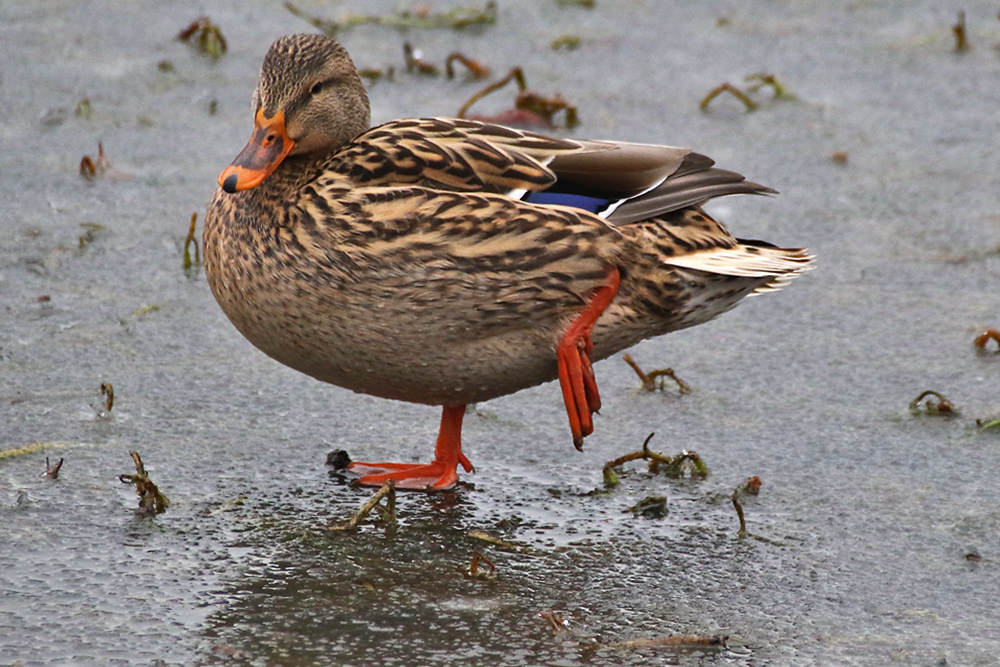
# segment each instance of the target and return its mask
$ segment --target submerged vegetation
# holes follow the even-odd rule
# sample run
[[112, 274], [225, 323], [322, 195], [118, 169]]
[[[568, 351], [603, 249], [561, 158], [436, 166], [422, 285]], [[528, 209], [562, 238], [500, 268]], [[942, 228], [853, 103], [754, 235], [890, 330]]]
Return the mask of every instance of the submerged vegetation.
[[651, 451], [647, 446], [656, 433], [650, 433], [643, 443], [641, 450], [623, 455], [606, 463], [603, 468], [604, 483], [611, 488], [620, 484], [615, 468], [620, 468], [624, 463], [641, 459], [649, 461], [648, 469], [651, 474], [660, 474], [672, 478], [679, 478], [689, 475], [694, 478], [706, 478], [710, 473], [709, 468], [695, 451], [684, 451], [674, 457], [666, 456], [661, 453]]
[[943, 417], [951, 417], [957, 415], [961, 410], [948, 399], [938, 392], [933, 390], [925, 390], [918, 395], [909, 405], [910, 412], [915, 416], [922, 416], [920, 415]]
[[124, 484], [133, 485], [139, 498], [139, 508], [148, 514], [157, 514], [165, 512], [170, 503], [169, 499], [160, 491], [147, 474], [139, 453], [135, 451], [129, 452], [135, 466], [136, 474], [119, 474], [119, 480]]
[[228, 51], [227, 41], [222, 34], [221, 29], [206, 16], [202, 16], [195, 20], [177, 35], [177, 40], [192, 43], [199, 52], [216, 60]]
[[420, 7], [413, 11], [402, 9], [395, 12], [383, 14], [361, 14], [345, 13], [335, 20], [325, 19], [305, 11], [290, 2], [285, 2], [284, 7], [294, 15], [306, 21], [329, 36], [336, 38], [338, 34], [348, 29], [363, 25], [377, 25], [395, 28], [400, 30], [413, 29], [458, 29], [495, 24], [497, 19], [497, 3], [491, 0], [482, 7], [456, 7], [436, 14], [425, 7]]
[[[546, 96], [528, 89], [522, 67], [515, 67], [502, 79], [487, 86], [470, 97], [457, 112], [456, 117], [519, 126], [534, 126], [555, 127], [554, 116], [562, 111], [564, 115], [564, 127], [573, 128], [579, 124], [577, 108], [568, 102], [558, 93], [551, 96]], [[518, 91], [512, 108], [501, 112], [493, 116], [469, 116], [468, 112], [475, 103], [487, 96], [505, 87], [511, 82], [515, 83]]]
[[703, 111], [707, 111], [710, 104], [714, 99], [723, 93], [728, 92], [744, 104], [746, 111], [753, 111], [759, 109], [760, 103], [753, 100], [750, 96], [767, 87], [772, 89], [772, 99], [779, 100], [792, 100], [796, 99], [784, 84], [777, 79], [773, 74], [762, 72], [752, 74], [745, 77], [745, 81], [750, 84], [745, 91], [728, 82], [723, 83], [711, 90], [699, 103], [699, 108]]
[[992, 341], [997, 344], [994, 353], [1000, 353], [1000, 331], [991, 328], [986, 330], [975, 338], [973, 342], [974, 346], [980, 351], [986, 352], [988, 344]]
[[86, 155], [81, 159], [79, 168], [80, 174], [86, 178], [94, 178], [102, 175], [110, 168], [111, 164], [106, 156], [103, 148], [103, 144], [99, 141], [98, 145], [99, 151], [96, 159]]

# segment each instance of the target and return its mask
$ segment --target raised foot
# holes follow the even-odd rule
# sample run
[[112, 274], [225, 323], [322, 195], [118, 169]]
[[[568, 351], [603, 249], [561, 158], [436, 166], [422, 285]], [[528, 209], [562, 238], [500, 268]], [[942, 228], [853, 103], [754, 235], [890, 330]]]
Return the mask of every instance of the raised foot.
[[[378, 463], [354, 462], [348, 465], [346, 469], [359, 475], [358, 483], [369, 486], [380, 486], [390, 479], [394, 481], [397, 489], [420, 490], [446, 490], [451, 488], [458, 482], [457, 465], [449, 465], [436, 461], [426, 464]], [[467, 472], [474, 472], [474, 468], [464, 454], [459, 454], [459, 462]]]
[[597, 320], [617, 294], [620, 278], [618, 270], [612, 268], [606, 284], [598, 288], [585, 307], [570, 324], [557, 347], [557, 356], [559, 379], [569, 419], [574, 445], [578, 450], [582, 450], [583, 438], [593, 432], [592, 414], [598, 412], [602, 405], [590, 357], [593, 347], [590, 334]]

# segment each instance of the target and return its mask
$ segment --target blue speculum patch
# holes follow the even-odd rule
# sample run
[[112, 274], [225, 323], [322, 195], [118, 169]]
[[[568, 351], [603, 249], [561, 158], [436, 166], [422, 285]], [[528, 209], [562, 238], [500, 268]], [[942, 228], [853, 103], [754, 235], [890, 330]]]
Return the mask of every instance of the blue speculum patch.
[[572, 207], [588, 211], [592, 213], [599, 213], [607, 208], [611, 201], [605, 198], [576, 194], [545, 191], [541, 192], [529, 192], [523, 199], [529, 203], [549, 205], [560, 205]]

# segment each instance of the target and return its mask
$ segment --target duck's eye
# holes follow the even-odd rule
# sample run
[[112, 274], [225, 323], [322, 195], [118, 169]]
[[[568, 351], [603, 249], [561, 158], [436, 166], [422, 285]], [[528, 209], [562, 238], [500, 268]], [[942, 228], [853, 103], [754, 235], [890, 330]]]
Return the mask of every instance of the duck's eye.
[[314, 83], [310, 89], [310, 94], [314, 96], [318, 94], [323, 88], [323, 81]]

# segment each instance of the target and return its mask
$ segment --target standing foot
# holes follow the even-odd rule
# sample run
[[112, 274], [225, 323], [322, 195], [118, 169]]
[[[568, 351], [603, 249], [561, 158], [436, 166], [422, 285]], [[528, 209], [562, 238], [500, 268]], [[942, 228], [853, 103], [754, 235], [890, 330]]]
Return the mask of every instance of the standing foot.
[[461, 426], [465, 411], [465, 406], [444, 406], [433, 462], [426, 464], [380, 463], [353, 462], [347, 466], [347, 470], [360, 474], [359, 483], [370, 486], [380, 486], [390, 479], [395, 482], [396, 488], [416, 490], [445, 490], [454, 486], [458, 481], [457, 468], [461, 464], [466, 472], [474, 472], [473, 466], [461, 450]]

